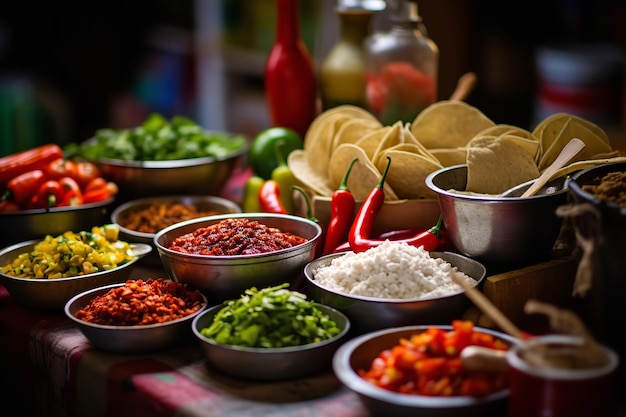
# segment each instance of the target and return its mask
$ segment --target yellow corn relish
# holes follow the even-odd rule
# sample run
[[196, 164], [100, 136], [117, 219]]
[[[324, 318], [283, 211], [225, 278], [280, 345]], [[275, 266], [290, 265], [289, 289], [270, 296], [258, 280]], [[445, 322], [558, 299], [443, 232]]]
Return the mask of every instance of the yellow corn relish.
[[95, 226], [89, 231], [73, 232], [69, 231], [55, 237], [48, 235], [41, 241], [35, 244], [32, 251], [20, 254], [11, 262], [2, 267], [2, 272], [8, 275], [21, 278], [46, 279], [54, 279], [84, 275], [113, 269], [130, 261], [135, 258], [129, 243], [119, 240], [119, 229], [114, 225], [107, 224], [103, 226]]

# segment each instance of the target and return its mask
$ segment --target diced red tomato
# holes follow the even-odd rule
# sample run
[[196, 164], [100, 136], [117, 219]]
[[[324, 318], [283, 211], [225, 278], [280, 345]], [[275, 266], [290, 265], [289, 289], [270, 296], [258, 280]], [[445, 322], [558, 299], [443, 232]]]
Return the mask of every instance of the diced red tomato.
[[497, 349], [508, 349], [508, 345], [503, 340], [496, 339], [493, 335], [477, 331], [471, 321], [456, 320], [452, 322], [452, 330], [447, 330], [433, 326], [418, 334], [413, 335], [408, 339], [403, 338], [394, 346], [379, 353], [372, 363], [369, 369], [363, 369], [358, 372], [362, 378], [379, 387], [401, 393], [435, 396], [484, 396], [508, 387], [508, 376], [506, 372], [489, 372], [464, 369], [459, 353], [468, 345], [477, 345]]

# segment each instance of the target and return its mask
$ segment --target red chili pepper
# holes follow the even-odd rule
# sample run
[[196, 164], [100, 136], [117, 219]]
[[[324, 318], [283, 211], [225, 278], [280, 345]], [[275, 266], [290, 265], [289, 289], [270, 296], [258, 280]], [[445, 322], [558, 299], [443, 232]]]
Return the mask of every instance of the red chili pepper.
[[98, 177], [90, 182], [87, 186], [83, 192], [83, 203], [85, 204], [99, 202], [106, 200], [117, 194], [118, 190], [117, 186], [114, 182], [108, 181], [101, 177]]
[[52, 180], [58, 180], [63, 177], [70, 177], [74, 178], [76, 175], [76, 165], [73, 161], [65, 159], [62, 157], [55, 159], [48, 164], [45, 169], [45, 172], [48, 178]]
[[43, 170], [48, 163], [53, 160], [63, 156], [63, 151], [57, 144], [47, 144], [41, 146], [0, 158], [0, 184], [5, 184], [13, 178], [21, 174], [32, 170], [39, 169]]
[[83, 200], [83, 204], [87, 204], [104, 201], [111, 197], [110, 190], [105, 187], [95, 189], [85, 192], [82, 196]]
[[45, 173], [41, 170], [32, 170], [19, 175], [10, 180], [7, 185], [7, 193], [1, 198], [4, 200], [11, 200], [20, 206], [29, 201], [32, 196], [37, 193], [39, 188], [46, 180]]
[[84, 204], [84, 199], [82, 194], [79, 189], [78, 191], [73, 189], [68, 191], [64, 194], [63, 198], [59, 205], [60, 206], [75, 206], [79, 205]]
[[76, 162], [76, 176], [74, 177], [81, 187], [86, 187], [89, 182], [96, 178], [100, 177], [101, 173], [97, 165], [91, 162], [85, 161]]
[[338, 188], [333, 192], [330, 205], [330, 219], [327, 228], [323, 252], [324, 255], [334, 252], [339, 245], [347, 240], [356, 204], [354, 197], [347, 186], [347, 182], [351, 169], [358, 158], [354, 158], [351, 162], [346, 171]]
[[20, 207], [14, 201], [8, 200], [1, 200], [0, 203], [0, 212], [12, 212], [19, 211]]
[[379, 181], [376, 185], [370, 192], [358, 211], [349, 231], [348, 238], [351, 249], [355, 252], [362, 252], [374, 246], [378, 245], [380, 241], [370, 239], [376, 217], [384, 202], [384, 192], [383, 187], [389, 168], [391, 162], [391, 158], [387, 156], [387, 164], [383, 173]]
[[106, 186], [107, 182], [103, 177], [97, 177], [92, 180], [84, 187], [83, 192], [86, 193], [90, 191], [97, 190], [102, 188]]
[[56, 206], [62, 201], [63, 195], [63, 189], [58, 181], [52, 180], [46, 180], [39, 188], [37, 194], [37, 198], [38, 204], [40, 208], [51, 208]]
[[63, 196], [61, 200], [58, 204], [60, 206], [71, 206], [78, 205], [82, 204], [83, 199], [82, 194], [81, 188], [77, 181], [73, 178], [69, 177], [61, 177], [58, 181], [63, 190]]
[[280, 199], [280, 194], [281, 190], [278, 184], [275, 180], [266, 180], [259, 191], [259, 200], [262, 212], [271, 213], [288, 214]]
[[[391, 161], [387, 156], [388, 162], [379, 182], [376, 186], [370, 193], [358, 212], [350, 230], [348, 240], [352, 251], [357, 252], [362, 252], [379, 245], [385, 242], [385, 240], [370, 238], [376, 217], [384, 202], [384, 195], [383, 186]], [[427, 251], [432, 251], [438, 249], [441, 239], [441, 229], [443, 222], [441, 215], [436, 225], [427, 230], [407, 238], [394, 240], [394, 242], [405, 243], [413, 246], [420, 247]]]

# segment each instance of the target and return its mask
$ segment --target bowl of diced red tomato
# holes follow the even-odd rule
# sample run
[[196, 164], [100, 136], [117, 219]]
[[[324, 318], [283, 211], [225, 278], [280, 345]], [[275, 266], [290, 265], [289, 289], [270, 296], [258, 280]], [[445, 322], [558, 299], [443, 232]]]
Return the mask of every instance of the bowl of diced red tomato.
[[0, 227], [2, 231], [0, 238], [0, 245], [5, 246], [25, 240], [44, 238], [47, 234], [57, 235], [69, 230], [87, 230], [96, 225], [104, 224], [108, 221], [109, 209], [114, 201], [117, 190], [117, 185], [103, 177], [98, 166], [91, 162], [66, 159], [63, 151], [57, 144], [47, 144], [8, 155], [0, 158]]
[[349, 389], [356, 393], [364, 406], [375, 416], [410, 416], [414, 417], [473, 416], [506, 415], [506, 403], [508, 395], [508, 374], [506, 370], [468, 369], [461, 358], [461, 351], [468, 346], [480, 346], [486, 348], [507, 351], [517, 340], [500, 332], [475, 326], [473, 322], [464, 320], [454, 320], [451, 325], [419, 325], [391, 328], [363, 334], [345, 343], [338, 349], [333, 358], [333, 368], [339, 380]]

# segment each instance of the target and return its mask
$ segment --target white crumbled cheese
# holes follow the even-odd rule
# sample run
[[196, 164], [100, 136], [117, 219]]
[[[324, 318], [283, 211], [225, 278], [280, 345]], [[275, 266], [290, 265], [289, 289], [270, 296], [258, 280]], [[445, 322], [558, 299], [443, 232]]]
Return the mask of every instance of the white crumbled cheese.
[[387, 241], [382, 244], [363, 252], [357, 253], [349, 252], [342, 256], [333, 259], [329, 265], [321, 267], [315, 271], [314, 278], [320, 285], [334, 291], [354, 295], [391, 299], [412, 299], [437, 297], [463, 291], [461, 287], [452, 280], [451, 275], [455, 274], [468, 281], [472, 286], [476, 284], [476, 280], [462, 272], [443, 259], [431, 257], [429, 253], [421, 247], [416, 247], [400, 242]]

